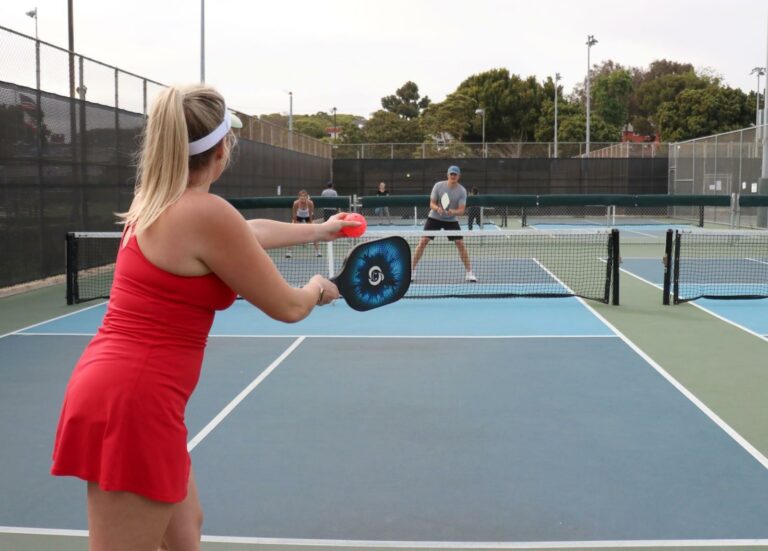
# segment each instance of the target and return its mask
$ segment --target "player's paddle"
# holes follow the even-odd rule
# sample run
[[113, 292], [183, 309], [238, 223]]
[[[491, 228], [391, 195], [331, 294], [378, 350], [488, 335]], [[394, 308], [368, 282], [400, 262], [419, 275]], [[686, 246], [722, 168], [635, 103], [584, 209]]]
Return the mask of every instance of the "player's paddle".
[[350, 307], [359, 311], [365, 311], [393, 303], [405, 295], [410, 285], [411, 277], [411, 250], [406, 240], [398, 236], [392, 236], [362, 243], [354, 247], [345, 259], [340, 273], [330, 280], [336, 284], [341, 295]]
[[447, 193], [448, 192], [444, 192], [441, 197], [440, 202], [443, 209], [443, 210], [447, 210], [450, 204], [450, 199]]

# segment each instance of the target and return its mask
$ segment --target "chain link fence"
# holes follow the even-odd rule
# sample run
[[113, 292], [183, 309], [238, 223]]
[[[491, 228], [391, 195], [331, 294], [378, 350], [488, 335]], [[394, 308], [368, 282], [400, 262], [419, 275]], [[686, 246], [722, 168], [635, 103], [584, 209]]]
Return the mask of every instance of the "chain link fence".
[[[762, 136], [768, 129], [765, 125], [760, 127], [752, 127], [731, 132], [669, 144], [669, 193], [677, 195], [747, 195], [768, 194], [765, 184], [761, 187], [761, 169], [763, 153]], [[737, 214], [738, 220], [733, 221], [730, 209], [723, 207], [706, 207], [705, 212], [705, 222], [729, 226], [735, 224], [745, 227], [765, 227], [763, 207], [741, 208]], [[676, 207], [678, 216], [699, 216], [692, 207]]]
[[[67, 50], [7, 28], [0, 26], [0, 80], [22, 87], [34, 89], [114, 108], [118, 110], [146, 115], [153, 99], [166, 85]], [[243, 121], [244, 127], [240, 132], [240, 137], [254, 141], [315, 156], [331, 158], [331, 146], [327, 143], [289, 130], [285, 128], [233, 109]], [[55, 138], [62, 139], [68, 134], [58, 133]]]
[[333, 159], [450, 159], [473, 158], [503, 159], [546, 158], [574, 158], [579, 157], [602, 158], [652, 158], [667, 155], [667, 145], [658, 143], [613, 143], [591, 142], [589, 155], [586, 142], [517, 142], [501, 143], [497, 142], [475, 143], [452, 142], [443, 144], [435, 143], [380, 143], [358, 144], [333, 144]]
[[[164, 85], [7, 29], [0, 26], [0, 258], [0, 289], [63, 274], [64, 270], [64, 237], [67, 231], [102, 231], [115, 229], [115, 213], [127, 210], [133, 194], [135, 171], [134, 161], [149, 104]], [[242, 114], [244, 124], [231, 166], [217, 183], [214, 191], [226, 197], [271, 195], [277, 193], [294, 194], [301, 188], [320, 190], [332, 173], [330, 145]]]

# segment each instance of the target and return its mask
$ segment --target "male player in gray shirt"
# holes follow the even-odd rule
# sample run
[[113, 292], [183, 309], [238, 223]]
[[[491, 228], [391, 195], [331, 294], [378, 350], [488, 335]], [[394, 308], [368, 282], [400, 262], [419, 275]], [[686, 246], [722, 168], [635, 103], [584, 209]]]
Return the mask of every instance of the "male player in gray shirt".
[[[447, 180], [437, 182], [433, 187], [430, 198], [430, 211], [424, 226], [423, 230], [460, 230], [460, 225], [457, 216], [462, 216], [465, 210], [467, 197], [466, 189], [459, 182], [461, 172], [458, 166], [450, 166], [447, 172]], [[469, 256], [463, 242], [463, 237], [459, 235], [448, 236], [449, 240], [454, 242], [466, 271], [465, 281], [470, 282], [478, 282], [472, 271]], [[435, 237], [422, 237], [415, 251], [412, 263], [412, 274], [415, 274], [417, 265], [421, 258], [427, 245]]]

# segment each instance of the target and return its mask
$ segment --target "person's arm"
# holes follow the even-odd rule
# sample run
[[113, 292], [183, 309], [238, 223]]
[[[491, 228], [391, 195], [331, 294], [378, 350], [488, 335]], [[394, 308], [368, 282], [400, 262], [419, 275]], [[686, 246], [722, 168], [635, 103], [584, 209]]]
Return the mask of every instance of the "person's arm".
[[[281, 275], [250, 228], [238, 211], [223, 199], [210, 194], [206, 200], [199, 200], [195, 206], [194, 216], [190, 218], [188, 236], [192, 240], [193, 254], [235, 292], [276, 320], [288, 322], [296, 322], [306, 317], [317, 304], [326, 304], [339, 296], [338, 290], [332, 282], [318, 275], [311, 278], [307, 284], [300, 288], [291, 287]], [[282, 223], [283, 228], [293, 225]], [[306, 226], [296, 224], [295, 228]]]
[[437, 191], [437, 184], [435, 184], [431, 192], [430, 197], [430, 209], [436, 212], [441, 215], [446, 214], [442, 207], [439, 203], [439, 199]]
[[291, 212], [291, 223], [295, 224], [296, 223], [298, 222], [297, 217], [298, 205], [298, 201], [294, 201]]
[[248, 219], [247, 224], [264, 249], [270, 249], [314, 242], [327, 242], [340, 237], [339, 233], [344, 226], [359, 226], [361, 222], [344, 220], [344, 212], [333, 216], [326, 222], [314, 224], [292, 224], [264, 219]]
[[464, 215], [466, 207], [467, 197], [466, 191], [464, 190], [459, 199], [459, 203], [458, 208], [452, 209], [448, 209], [447, 214], [454, 216], [460, 216]]

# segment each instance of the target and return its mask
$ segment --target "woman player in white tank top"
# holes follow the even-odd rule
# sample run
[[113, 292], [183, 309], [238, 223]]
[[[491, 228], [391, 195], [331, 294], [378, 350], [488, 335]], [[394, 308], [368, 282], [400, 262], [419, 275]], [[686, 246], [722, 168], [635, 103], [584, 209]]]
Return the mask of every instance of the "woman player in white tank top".
[[[309, 197], [307, 190], [299, 190], [298, 197], [294, 202], [292, 208], [291, 223], [305, 223], [312, 224], [314, 220], [314, 203]], [[316, 242], [313, 244], [317, 258], [322, 256], [322, 255]], [[292, 250], [289, 250], [286, 254], [287, 259], [292, 257]]]

